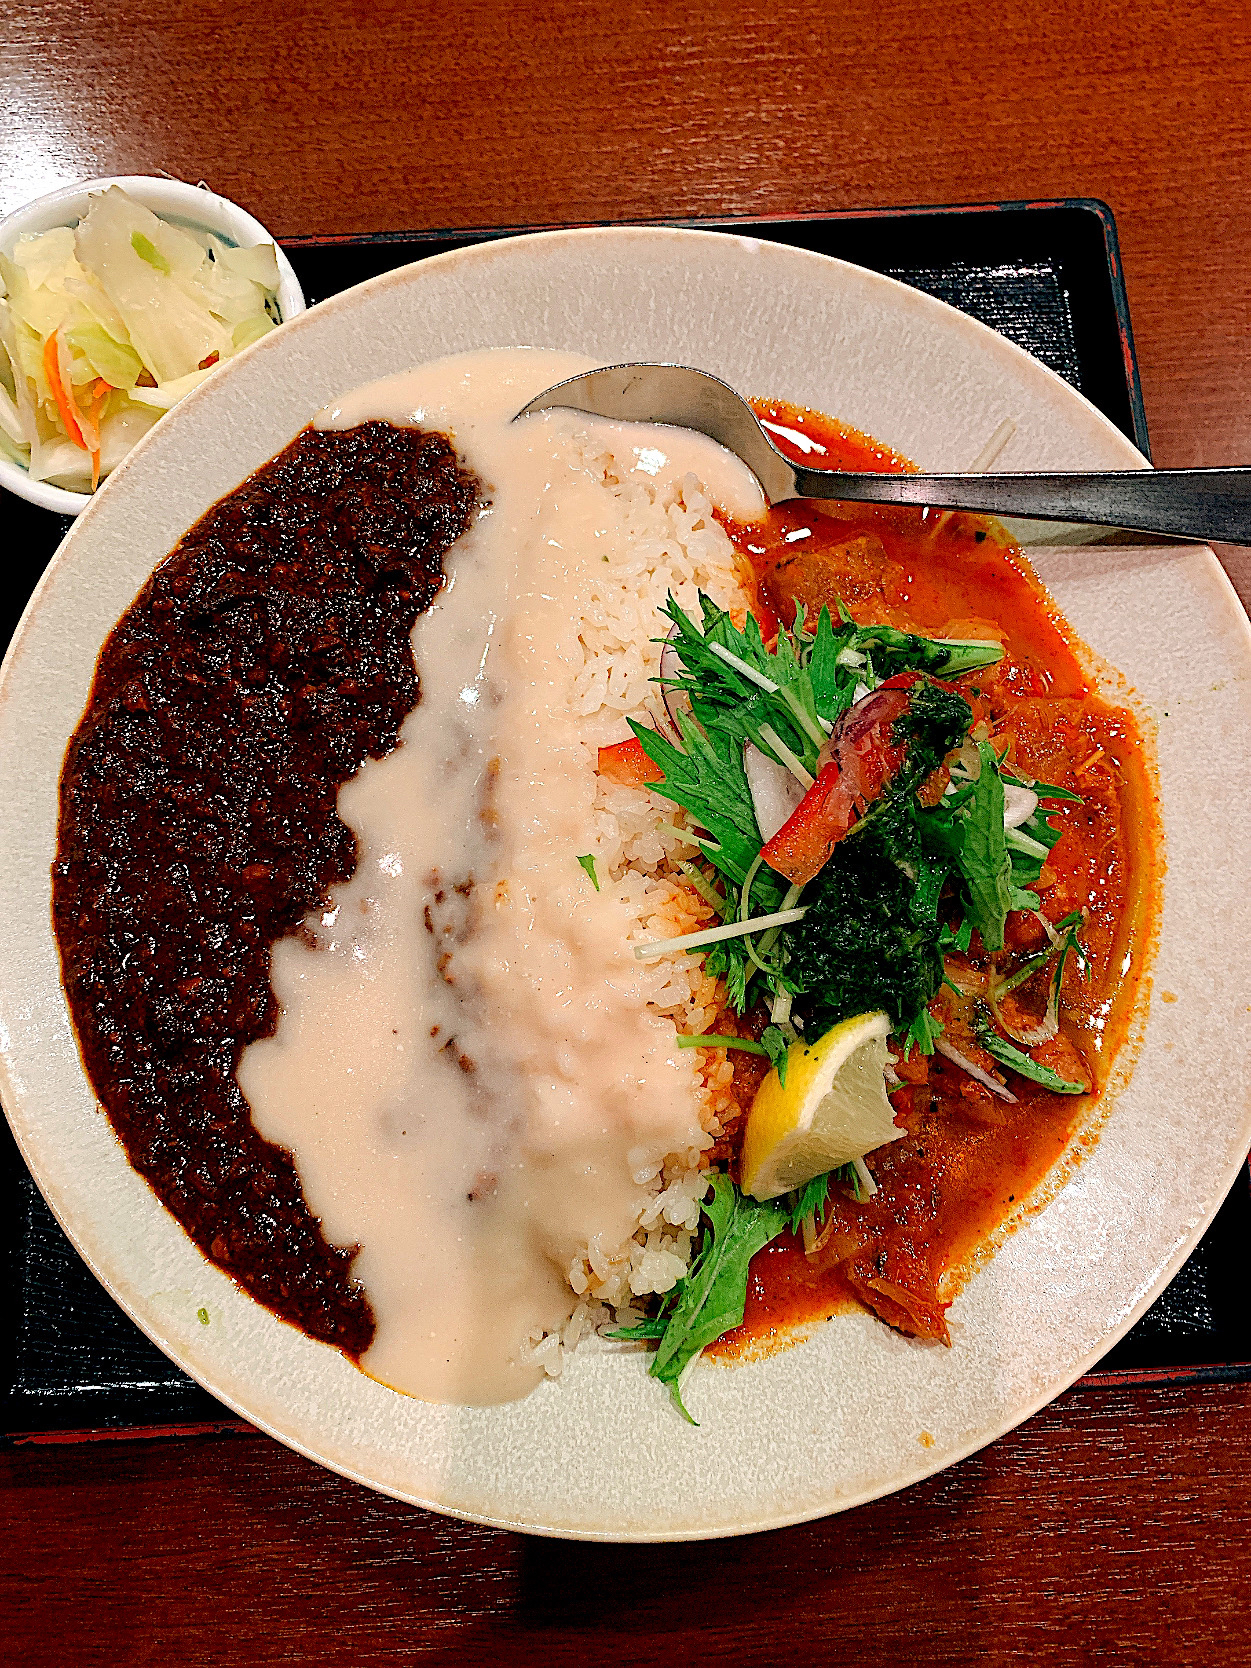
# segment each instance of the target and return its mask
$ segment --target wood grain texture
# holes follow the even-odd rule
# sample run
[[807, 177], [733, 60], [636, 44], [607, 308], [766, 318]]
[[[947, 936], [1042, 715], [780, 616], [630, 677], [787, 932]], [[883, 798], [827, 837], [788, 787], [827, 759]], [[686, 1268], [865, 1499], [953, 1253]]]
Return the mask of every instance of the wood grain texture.
[[407, 1662], [581, 1664], [598, 1656], [613, 1664], [838, 1662], [842, 1668], [893, 1668], [902, 1662], [990, 1667], [1027, 1660], [1071, 1668], [1097, 1663], [1250, 1664], [1246, 1538], [1251, 1525], [1251, 1386], [1074, 1391], [1016, 1432], [945, 1474], [896, 1497], [830, 1520], [734, 1542], [615, 1547], [540, 1541], [437, 1518], [374, 1496], [259, 1437], [103, 1444], [8, 1452], [0, 1553], [5, 1599], [4, 1661], [37, 1663], [52, 1639], [71, 1664], [264, 1664], [307, 1660], [328, 1668]]
[[[215, 0], [129, 0], [123, 9], [70, 0], [24, 0], [0, 10], [0, 213], [61, 182], [102, 173], [163, 170], [209, 183], [252, 209], [278, 235], [785, 213], [1083, 195], [1106, 199], [1117, 216], [1156, 461], [1167, 466], [1251, 462], [1251, 304], [1246, 241], [1251, 208], [1251, 31], [1245, 6], [1211, 7], [1196, 0], [1063, 0], [1047, 8], [890, 0], [855, 10], [826, 0], [670, 0], [669, 5], [402, 0], [318, 0], [266, 10]], [[440, 1520], [367, 1494], [259, 1437], [21, 1449], [4, 1454], [0, 1661], [97, 1664], [492, 1662], [792, 1662], [981, 1664], [1250, 1663], [1251, 1386], [1078, 1391], [943, 1477], [835, 1520], [744, 1541], [671, 1548], [603, 1548], [534, 1541]]]

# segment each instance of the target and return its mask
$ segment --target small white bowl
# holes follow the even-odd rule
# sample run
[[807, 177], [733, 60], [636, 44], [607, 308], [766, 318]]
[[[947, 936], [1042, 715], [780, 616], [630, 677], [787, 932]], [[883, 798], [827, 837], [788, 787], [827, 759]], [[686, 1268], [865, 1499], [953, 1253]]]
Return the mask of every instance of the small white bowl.
[[[88, 210], [88, 196], [115, 185], [163, 219], [180, 226], [210, 231], [243, 248], [275, 241], [279, 274], [278, 303], [283, 322], [305, 310], [307, 305], [298, 278], [281, 248], [259, 221], [236, 204], [204, 187], [160, 176], [107, 176], [62, 187], [31, 201], [0, 220], [0, 252], [10, 255], [20, 236], [39, 233], [61, 226], [75, 226]], [[91, 501], [91, 495], [32, 480], [22, 466], [0, 457], [0, 486], [42, 507], [64, 515], [78, 515]]]

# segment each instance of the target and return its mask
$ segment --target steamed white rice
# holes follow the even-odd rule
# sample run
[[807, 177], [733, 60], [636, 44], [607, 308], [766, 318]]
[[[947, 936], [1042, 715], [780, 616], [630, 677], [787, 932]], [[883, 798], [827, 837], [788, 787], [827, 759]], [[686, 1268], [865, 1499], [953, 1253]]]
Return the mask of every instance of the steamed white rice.
[[[698, 619], [700, 590], [742, 622], [748, 605], [734, 545], [714, 516], [712, 503], [694, 473], [668, 484], [620, 469], [611, 451], [586, 450], [583, 458], [624, 510], [629, 538], [604, 559], [602, 581], [586, 595], [579, 636], [586, 660], [575, 682], [574, 720], [583, 730], [587, 771], [596, 772], [598, 748], [630, 737], [628, 719], [654, 725], [660, 705], [656, 678], [666, 623], [660, 611], [670, 592], [690, 615]], [[731, 1092], [733, 1066], [725, 1050], [694, 1050], [702, 1139], [699, 1148], [659, 1155], [636, 1149], [628, 1156], [639, 1192], [638, 1229], [626, 1244], [604, 1247], [597, 1236], [570, 1264], [566, 1277], [579, 1300], [562, 1331], [531, 1337], [532, 1358], [554, 1376], [562, 1370], [564, 1352], [603, 1324], [628, 1325], [644, 1316], [639, 1300], [669, 1291], [687, 1270], [708, 1182], [708, 1154], [727, 1117], [738, 1109]], [[711, 924], [713, 913], [678, 871], [678, 864], [699, 855], [696, 847], [675, 832], [686, 820], [676, 805], [645, 789], [620, 786], [596, 776], [591, 846], [601, 884], [629, 907], [633, 943], [669, 938]], [[704, 972], [701, 958], [680, 953], [640, 964], [648, 1010], [678, 1034], [701, 1034], [717, 1029], [725, 1010], [724, 985]]]

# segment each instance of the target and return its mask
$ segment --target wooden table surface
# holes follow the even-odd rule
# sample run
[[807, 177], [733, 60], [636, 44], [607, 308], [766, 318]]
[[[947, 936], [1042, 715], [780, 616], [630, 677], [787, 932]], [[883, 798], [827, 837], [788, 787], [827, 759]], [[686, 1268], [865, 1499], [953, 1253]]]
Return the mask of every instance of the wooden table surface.
[[[1117, 216], [1155, 459], [1159, 465], [1251, 464], [1251, 33], [1246, 9], [1179, 0], [1060, 0], [1046, 8], [891, 0], [855, 10], [826, 0], [672, 0], [668, 6], [339, 0], [260, 10], [209, 0], [129, 0], [124, 9], [68, 0], [20, 0], [0, 15], [0, 213], [65, 180], [153, 170], [206, 181], [250, 208], [278, 235], [776, 213], [1082, 195], [1106, 199]], [[123, 1442], [6, 1451], [0, 1661], [156, 1663], [471, 1661], [791, 1661], [991, 1663], [1251, 1663], [1251, 1386], [1075, 1389], [1021, 1429], [938, 1479], [837, 1519], [740, 1542], [673, 1548], [567, 1547], [443, 1521], [369, 1495], [259, 1437]]]

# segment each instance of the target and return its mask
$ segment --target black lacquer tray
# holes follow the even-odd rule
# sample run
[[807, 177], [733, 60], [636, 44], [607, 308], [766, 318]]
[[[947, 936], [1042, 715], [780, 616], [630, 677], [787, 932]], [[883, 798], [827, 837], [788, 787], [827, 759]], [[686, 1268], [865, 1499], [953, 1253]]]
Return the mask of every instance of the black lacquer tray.
[[[1076, 201], [912, 210], [754, 222], [698, 222], [701, 227], [798, 245], [889, 274], [936, 296], [983, 321], [1023, 347], [1081, 391], [1149, 456], [1148, 441], [1113, 217], [1100, 202]], [[234, 1417], [184, 1375], [114, 1306], [61, 1232], [27, 1172], [6, 1127], [0, 1132], [1, 1244], [9, 1269], [0, 1334], [9, 1344], [3, 1379], [3, 1433], [16, 1440], [65, 1440], [236, 1427]], [[1240, 1276], [1251, 1250], [1251, 1175], [1245, 1167], [1207, 1235], [1164, 1294], [1084, 1382], [1090, 1385], [1171, 1378], [1251, 1378], [1251, 1315]], [[287, 247], [310, 304], [384, 270], [507, 232], [487, 230], [389, 235], [361, 239], [304, 241]], [[0, 492], [0, 548], [6, 560], [0, 592], [0, 642], [7, 644], [34, 585], [70, 523]]]

